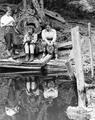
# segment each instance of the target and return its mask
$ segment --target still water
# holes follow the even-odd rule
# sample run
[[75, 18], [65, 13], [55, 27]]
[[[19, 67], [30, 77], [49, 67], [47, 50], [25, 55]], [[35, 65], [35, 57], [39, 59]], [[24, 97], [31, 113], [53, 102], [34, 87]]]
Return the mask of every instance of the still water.
[[[77, 98], [76, 85], [75, 81], [71, 81], [69, 77], [64, 75], [61, 73], [44, 74], [44, 75], [40, 73], [24, 73], [12, 73], [14, 72], [10, 73], [0, 74], [0, 120], [68, 120], [68, 117], [66, 113], [66, 110], [68, 106], [77, 106]], [[46, 83], [52, 80], [53, 80], [57, 87], [58, 91], [58, 97], [57, 97], [50, 102], [45, 98], [43, 96], [43, 89], [44, 83]], [[27, 94], [27, 88], [26, 86], [27, 82], [31, 82], [32, 81], [37, 81], [37, 85], [39, 86], [41, 92], [42, 93], [36, 96], [31, 94], [32, 95]], [[18, 108], [17, 113], [11, 116], [10, 117], [7, 113], [6, 115], [6, 108], [11, 108], [15, 107], [16, 105]]]

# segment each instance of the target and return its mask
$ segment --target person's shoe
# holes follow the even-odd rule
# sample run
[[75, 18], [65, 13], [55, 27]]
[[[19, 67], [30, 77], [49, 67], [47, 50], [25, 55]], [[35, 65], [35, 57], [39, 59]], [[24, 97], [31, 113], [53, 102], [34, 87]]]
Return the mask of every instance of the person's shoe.
[[29, 55], [27, 54], [25, 58], [26, 63], [28, 60], [29, 62]]
[[34, 55], [31, 55], [29, 60], [31, 63], [34, 59]]

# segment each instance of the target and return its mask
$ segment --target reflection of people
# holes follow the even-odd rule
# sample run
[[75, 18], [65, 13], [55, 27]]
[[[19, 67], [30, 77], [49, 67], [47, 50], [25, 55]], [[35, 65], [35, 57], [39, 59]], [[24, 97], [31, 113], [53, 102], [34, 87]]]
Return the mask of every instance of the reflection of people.
[[12, 116], [19, 112], [19, 106], [18, 99], [16, 95], [16, 89], [15, 91], [14, 81], [11, 81], [9, 88], [8, 99], [7, 98], [6, 104], [5, 111], [8, 116]]
[[26, 91], [28, 95], [32, 95], [32, 94], [36, 96], [40, 94], [40, 89], [39, 91], [38, 85], [36, 81], [34, 81], [34, 77], [32, 75], [32, 80], [28, 80], [26, 83], [26, 88], [27, 90]]
[[58, 97], [58, 90], [56, 86], [55, 88], [55, 85], [53, 81], [50, 81], [47, 86], [48, 87], [44, 88], [44, 92], [43, 95], [44, 93], [44, 98], [50, 98], [54, 99], [54, 98]]
[[49, 24], [47, 24], [45, 29], [43, 30], [42, 31], [42, 41], [43, 39], [42, 43], [44, 47], [44, 50], [43, 57], [45, 54], [46, 47], [48, 52], [48, 53], [52, 54], [54, 50], [54, 48], [56, 44], [56, 39], [57, 35], [56, 34], [56, 30], [52, 28], [51, 27]]
[[[34, 60], [34, 54], [35, 44], [37, 40], [37, 35], [38, 34], [34, 33], [34, 29], [32, 27], [31, 31], [27, 31], [25, 34], [24, 39], [24, 44], [26, 56], [26, 61], [29, 61], [27, 60], [32, 61]], [[29, 57], [29, 52], [30, 54], [30, 60]]]
[[7, 7], [7, 11], [6, 14], [1, 17], [1, 27], [4, 28], [4, 36], [7, 48], [9, 54], [11, 55], [12, 50], [12, 46], [15, 35], [15, 31], [13, 26], [14, 26], [15, 21], [13, 17], [11, 16], [12, 14], [11, 8], [9, 7]]

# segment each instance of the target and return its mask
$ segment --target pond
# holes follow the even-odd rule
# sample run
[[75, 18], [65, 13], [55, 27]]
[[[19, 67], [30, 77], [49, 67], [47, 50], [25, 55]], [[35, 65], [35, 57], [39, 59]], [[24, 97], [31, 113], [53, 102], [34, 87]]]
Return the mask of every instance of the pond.
[[[67, 120], [69, 119], [66, 113], [67, 107], [70, 106], [77, 106], [77, 98], [76, 85], [75, 81], [71, 81], [69, 77], [70, 76], [66, 76], [61, 72], [62, 73], [55, 72], [57, 73], [48, 74], [36, 73], [30, 72], [26, 71], [28, 72], [21, 72], [13, 73], [15, 72], [9, 73], [1, 73], [0, 76], [0, 120]], [[57, 87], [58, 92], [58, 96], [51, 101], [51, 100], [44, 97], [43, 92], [44, 87], [43, 87], [45, 84], [46, 83], [50, 81], [54, 81], [54, 83]], [[36, 81], [36, 82], [39, 87], [40, 91], [41, 91], [39, 95], [27, 94], [27, 84], [28, 82], [31, 83], [31, 81]], [[9, 116], [7, 112], [9, 108], [15, 108], [17, 107], [15, 114], [10, 115]], [[10, 112], [12, 111], [10, 110], [9, 110]]]

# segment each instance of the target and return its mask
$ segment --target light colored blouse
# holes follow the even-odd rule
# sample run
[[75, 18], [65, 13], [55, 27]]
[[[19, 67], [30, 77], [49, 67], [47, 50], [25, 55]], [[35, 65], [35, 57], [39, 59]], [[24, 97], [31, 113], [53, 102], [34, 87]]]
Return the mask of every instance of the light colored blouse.
[[56, 30], [54, 29], [50, 29], [52, 30], [48, 31], [45, 29], [43, 30], [42, 31], [42, 39], [46, 41], [48, 40], [49, 42], [49, 40], [53, 42], [57, 41], [56, 40], [57, 35], [56, 34]]
[[12, 16], [8, 16], [6, 13], [5, 15], [1, 17], [0, 24], [1, 27], [8, 26], [13, 26], [13, 24], [15, 21], [13, 17]]

